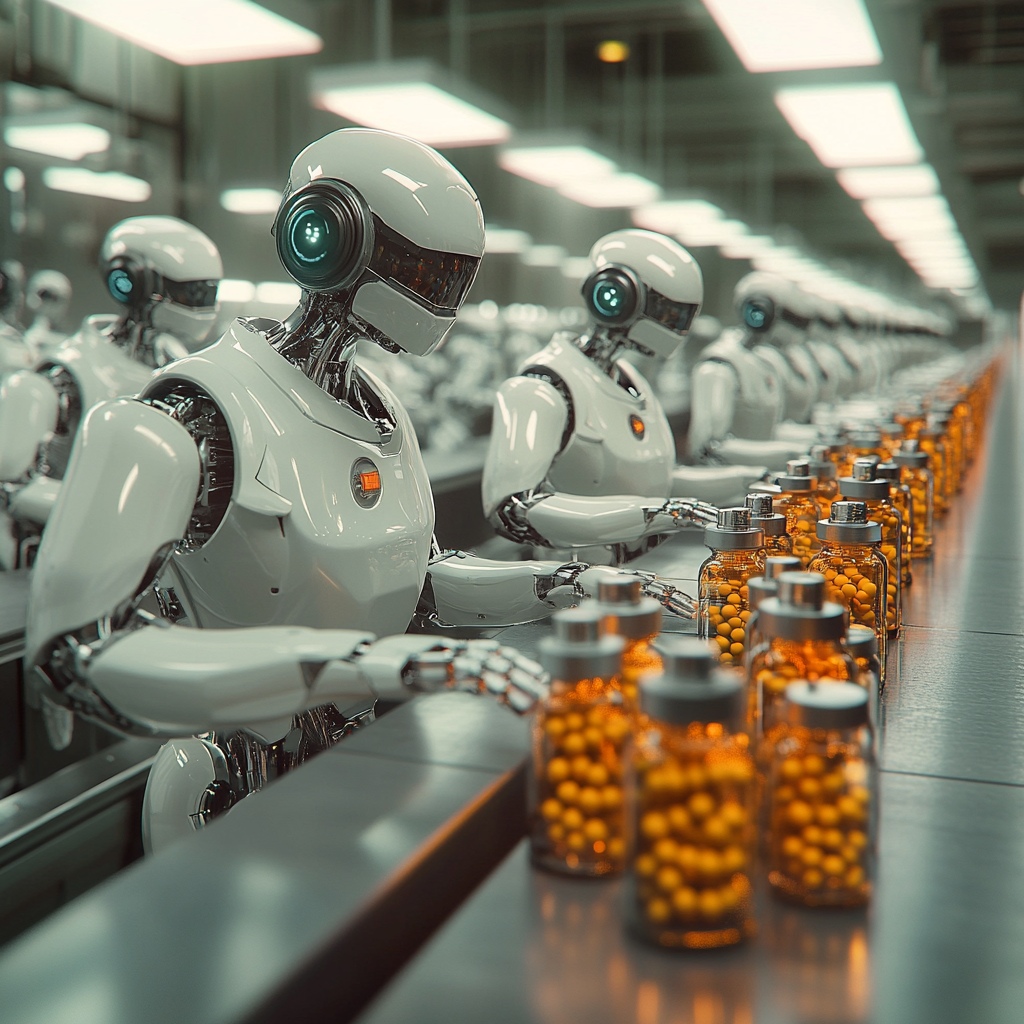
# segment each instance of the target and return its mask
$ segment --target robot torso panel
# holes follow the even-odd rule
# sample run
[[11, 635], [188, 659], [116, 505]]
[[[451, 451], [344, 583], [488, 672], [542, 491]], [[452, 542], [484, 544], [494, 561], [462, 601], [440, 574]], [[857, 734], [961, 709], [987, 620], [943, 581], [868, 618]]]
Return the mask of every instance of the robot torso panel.
[[193, 624], [204, 628], [281, 625], [369, 630], [384, 635], [405, 631], [424, 583], [434, 519], [431, 491], [414, 430], [400, 402], [381, 381], [362, 369], [364, 384], [373, 390], [394, 421], [388, 432], [336, 401], [271, 346], [255, 324], [239, 320], [218, 343], [157, 372], [139, 399], [164, 409], [186, 426], [198, 446], [204, 479], [185, 543], [173, 557], [178, 596]]
[[728, 329], [721, 337], [706, 347], [702, 353], [702, 362], [712, 361], [727, 364], [736, 375], [739, 387], [734, 399], [734, 414], [729, 433], [736, 437], [757, 440], [771, 439], [776, 426], [783, 418], [785, 398], [779, 378], [780, 368], [775, 362], [776, 356], [784, 361], [784, 357], [774, 349], [769, 349], [766, 359], [763, 350], [768, 346], [759, 346], [752, 351], [743, 346], [741, 331]]

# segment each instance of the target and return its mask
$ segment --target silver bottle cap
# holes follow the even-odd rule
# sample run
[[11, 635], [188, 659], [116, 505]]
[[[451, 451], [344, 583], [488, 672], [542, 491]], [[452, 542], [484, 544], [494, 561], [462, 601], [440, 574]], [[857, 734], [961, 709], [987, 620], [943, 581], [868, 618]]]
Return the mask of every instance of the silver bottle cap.
[[677, 725], [688, 725], [693, 722], [720, 722], [732, 732], [742, 728], [745, 715], [745, 682], [741, 674], [718, 666], [715, 649], [707, 642], [676, 635], [661, 635], [655, 645], [663, 660], [663, 671], [646, 674], [640, 681], [640, 707], [642, 712], [654, 719]]
[[861, 501], [840, 500], [832, 503], [829, 519], [818, 520], [816, 531], [817, 539], [834, 542], [856, 544], [869, 544], [881, 541], [881, 528], [879, 523], [867, 520], [867, 506]]
[[552, 616], [554, 635], [542, 638], [539, 644], [540, 661], [553, 680], [575, 683], [583, 679], [594, 678], [610, 679], [619, 673], [625, 641], [621, 636], [609, 635], [604, 632], [604, 616], [600, 607], [595, 601], [576, 608], [560, 610]]
[[776, 580], [782, 573], [791, 572], [801, 572], [803, 563], [798, 556], [771, 556], [766, 559], [766, 565], [765, 576]]
[[902, 442], [900, 448], [893, 453], [893, 461], [901, 467], [926, 468], [928, 464], [928, 454], [920, 450], [917, 439], [907, 439]]
[[866, 658], [878, 655], [878, 639], [876, 633], [871, 628], [861, 625], [853, 624], [848, 627], [844, 645], [851, 656], [857, 658], [861, 657]]
[[750, 509], [744, 506], [719, 509], [717, 524], [706, 526], [704, 533], [704, 544], [714, 550], [750, 550], [764, 547], [764, 533], [762, 529], [751, 525]]
[[797, 492], [811, 492], [817, 489], [818, 482], [816, 477], [812, 475], [811, 464], [807, 459], [801, 460], [790, 460], [787, 464], [787, 472], [777, 477], [778, 484], [784, 491]]
[[782, 717], [791, 724], [814, 729], [834, 730], [856, 728], [868, 722], [868, 693], [862, 686], [847, 682], [825, 682], [820, 684], [798, 681], [788, 685], [785, 689]]
[[890, 485], [894, 482], [898, 484], [901, 479], [901, 467], [894, 462], [880, 463], [875, 469], [876, 478], [889, 481]]
[[773, 579], [762, 577], [754, 577], [747, 580], [748, 592], [748, 607], [752, 613], [757, 610], [763, 600], [776, 595], [777, 591], [777, 582]]
[[777, 597], [763, 600], [758, 610], [758, 625], [760, 632], [766, 636], [795, 641], [816, 640], [840, 640], [845, 633], [846, 611], [841, 605], [825, 601], [826, 577], [816, 573], [783, 573], [777, 580]]
[[745, 497], [745, 505], [750, 511], [751, 518], [763, 518], [771, 516], [774, 513], [772, 496], [768, 494], [748, 493]]
[[663, 612], [661, 604], [654, 598], [643, 596], [641, 579], [622, 573], [598, 581], [598, 600], [606, 632], [634, 640], [653, 636], [661, 630]]
[[872, 476], [867, 478], [847, 477], [839, 477], [839, 488], [842, 499], [851, 499], [858, 502], [883, 499], [889, 496], [890, 490], [888, 480], [874, 479], [874, 464], [865, 462], [859, 465], [855, 464], [855, 472], [858, 468], [862, 472], [870, 470]]

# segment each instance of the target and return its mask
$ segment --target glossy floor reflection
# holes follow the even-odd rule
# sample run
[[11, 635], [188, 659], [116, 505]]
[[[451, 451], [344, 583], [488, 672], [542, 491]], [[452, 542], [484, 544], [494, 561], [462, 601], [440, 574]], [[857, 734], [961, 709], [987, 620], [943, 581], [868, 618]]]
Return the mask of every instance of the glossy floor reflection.
[[[1024, 585], [1024, 455], [1020, 439], [1024, 418], [1019, 371], [1015, 363], [1007, 367], [991, 414], [988, 440], [950, 514], [938, 526], [934, 562], [918, 566], [905, 611], [905, 633], [890, 651], [890, 681], [882, 699], [883, 731], [879, 884], [872, 912], [811, 912], [762, 899], [759, 939], [744, 948], [679, 956], [642, 947], [624, 935], [618, 909], [619, 883], [580, 883], [531, 871], [524, 845], [509, 857], [364, 1015], [366, 1024], [430, 1024], [455, 1020], [549, 1024], [907, 1024], [1015, 1024], [1024, 1019], [1024, 976], [1018, 961], [1024, 942]], [[704, 550], [688, 536], [652, 551], [650, 569], [693, 580]]]

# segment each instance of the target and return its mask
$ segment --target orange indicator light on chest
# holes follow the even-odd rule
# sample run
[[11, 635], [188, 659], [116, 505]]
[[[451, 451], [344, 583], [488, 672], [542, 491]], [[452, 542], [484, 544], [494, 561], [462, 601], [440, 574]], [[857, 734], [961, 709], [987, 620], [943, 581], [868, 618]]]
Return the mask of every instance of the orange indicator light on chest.
[[375, 470], [367, 472], [362, 472], [359, 474], [361, 487], [364, 493], [369, 494], [379, 491], [381, 488], [381, 483], [379, 471]]
[[631, 429], [634, 436], [638, 439], [643, 439], [645, 432], [645, 426], [643, 420], [635, 414], [631, 414], [629, 420]]

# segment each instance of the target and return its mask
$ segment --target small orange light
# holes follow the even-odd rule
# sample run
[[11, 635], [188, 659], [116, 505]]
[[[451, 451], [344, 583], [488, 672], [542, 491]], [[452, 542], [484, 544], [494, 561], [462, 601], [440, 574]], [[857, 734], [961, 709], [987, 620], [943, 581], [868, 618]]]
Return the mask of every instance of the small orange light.
[[596, 51], [599, 60], [606, 63], [621, 63], [626, 61], [630, 55], [630, 48], [628, 44], [622, 41], [614, 40], [607, 40], [600, 43]]
[[645, 426], [643, 420], [634, 414], [630, 414], [630, 426], [634, 436], [638, 439], [643, 439], [645, 432]]
[[360, 485], [364, 493], [368, 494], [376, 492], [381, 489], [381, 483], [379, 471], [374, 470], [369, 472], [362, 472], [359, 474], [360, 480]]

